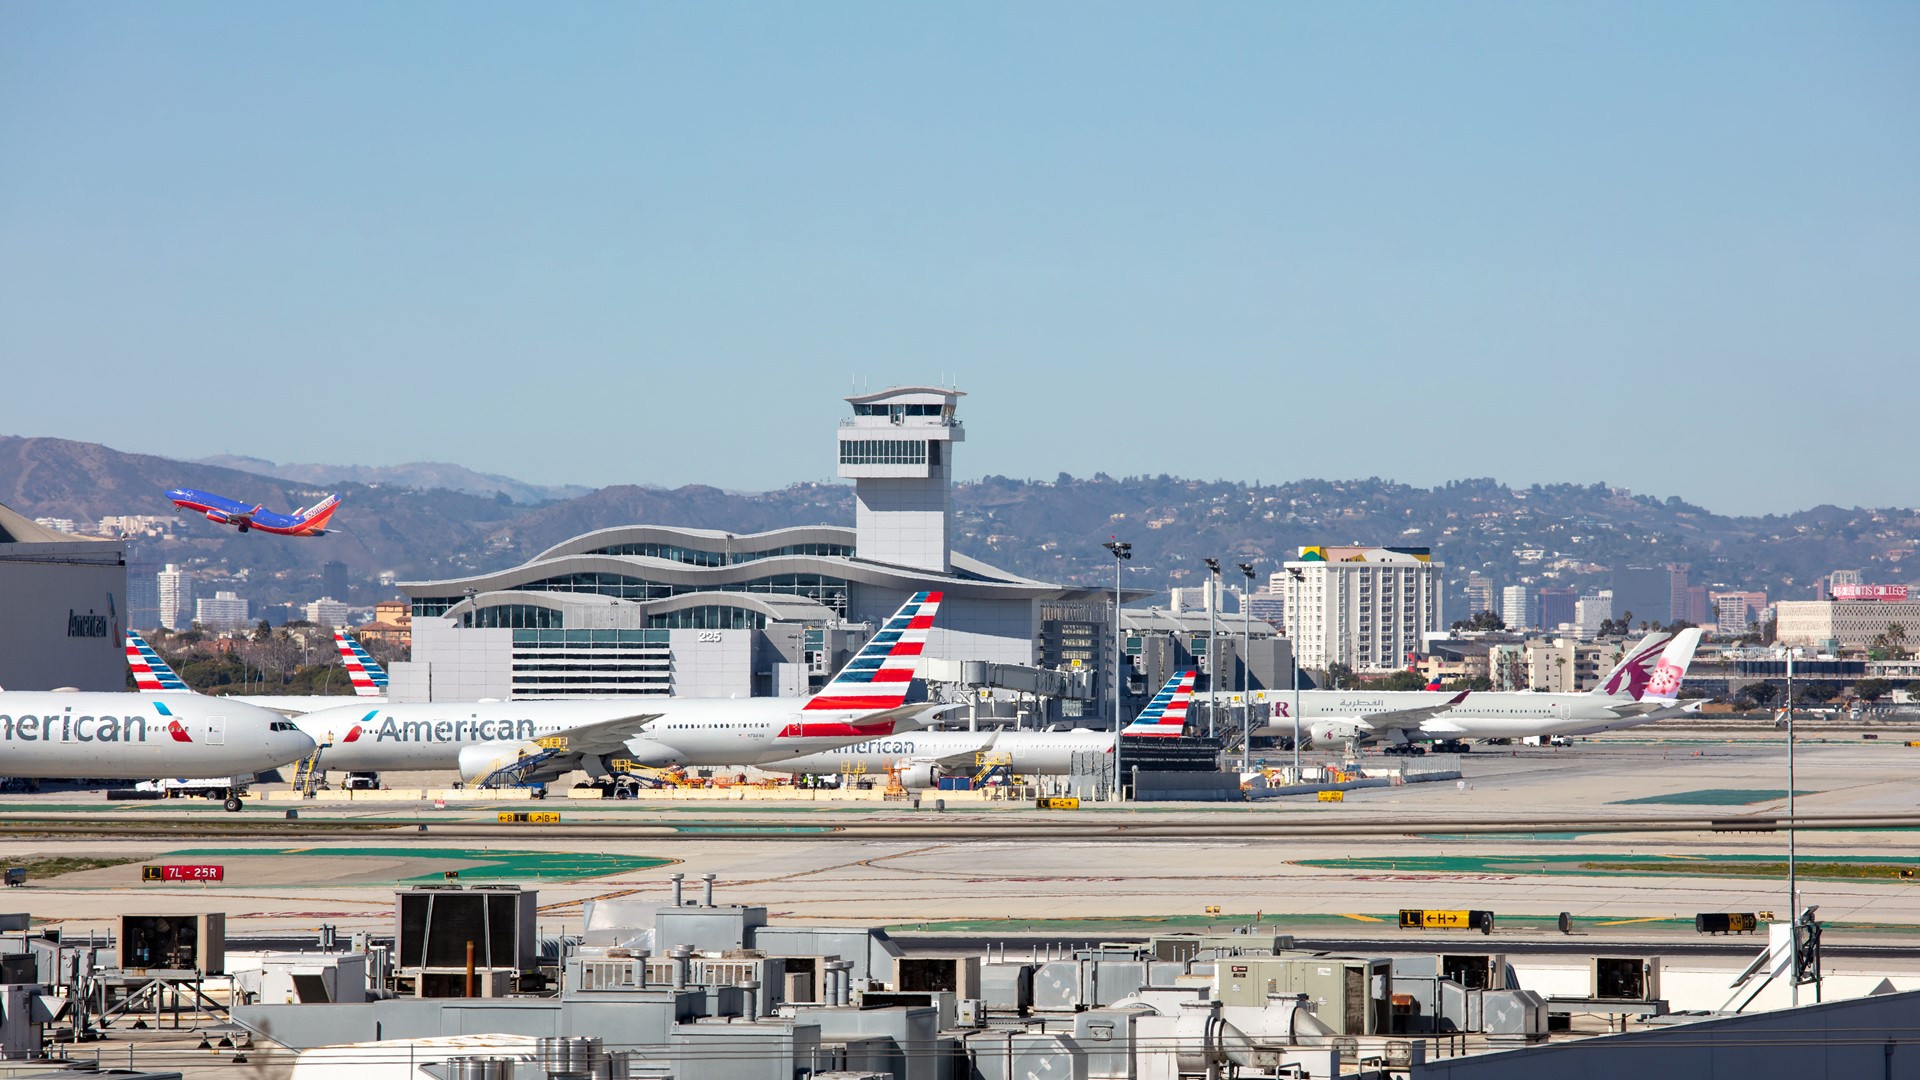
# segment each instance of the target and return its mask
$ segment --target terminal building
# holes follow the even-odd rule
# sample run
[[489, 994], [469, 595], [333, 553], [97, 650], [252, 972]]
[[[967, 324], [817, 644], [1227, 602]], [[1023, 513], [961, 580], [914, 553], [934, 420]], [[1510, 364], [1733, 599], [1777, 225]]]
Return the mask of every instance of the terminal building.
[[962, 392], [950, 388], [900, 387], [847, 399], [853, 414], [840, 422], [834, 443], [839, 475], [854, 481], [855, 526], [808, 525], [751, 534], [651, 525], [602, 529], [566, 540], [516, 567], [461, 578], [400, 583], [412, 613], [413, 659], [391, 671], [394, 700], [455, 700], [670, 694], [703, 697], [798, 696], [816, 689], [915, 591], [940, 590], [945, 596], [926, 650], [931, 666], [983, 664], [955, 682], [1032, 688], [1044, 698], [1046, 716], [1079, 716], [1109, 694], [1095, 649], [1111, 640], [1110, 591], [1063, 586], [1024, 578], [952, 551], [950, 506], [953, 457], [966, 432], [955, 412]]
[[125, 690], [128, 681], [122, 637], [127, 589], [126, 552], [122, 542], [73, 535], [46, 528], [0, 504], [0, 596], [5, 598], [5, 618], [0, 620], [0, 687], [10, 690], [47, 690], [66, 687], [89, 691]]

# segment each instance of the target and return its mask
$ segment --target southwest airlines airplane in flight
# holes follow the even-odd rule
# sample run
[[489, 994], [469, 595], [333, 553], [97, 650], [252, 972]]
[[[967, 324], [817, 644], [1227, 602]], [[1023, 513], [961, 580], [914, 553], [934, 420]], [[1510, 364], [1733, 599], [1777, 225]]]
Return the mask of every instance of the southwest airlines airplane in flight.
[[[280, 714], [226, 699], [186, 695], [163, 699], [135, 693], [56, 691], [0, 691], [0, 772], [10, 777], [44, 779], [147, 779], [170, 776], [240, 777], [271, 770], [311, 754], [315, 743]], [[234, 812], [242, 807], [236, 793], [230, 790], [225, 807]]]
[[330, 494], [314, 505], [285, 515], [265, 510], [263, 504], [250, 505], [218, 495], [192, 489], [176, 488], [165, 493], [177, 508], [196, 511], [215, 523], [234, 526], [242, 533], [254, 530], [280, 535], [310, 537], [325, 536], [328, 522], [341, 501], [339, 494]]
[[[1427, 691], [1302, 691], [1300, 724], [1315, 742], [1354, 740], [1404, 746], [1420, 740], [1510, 738], [1575, 734], [1632, 726], [1683, 713], [1676, 697], [1703, 632], [1688, 627], [1677, 634], [1653, 633], [1634, 646], [1600, 684], [1587, 693], [1497, 692], [1461, 692], [1444, 697]], [[1255, 734], [1292, 734], [1291, 702], [1282, 695], [1270, 724]]]
[[[129, 630], [125, 632], [127, 662], [139, 692], [152, 694], [193, 693], [185, 682], [140, 634]], [[384, 693], [388, 680], [386, 673], [355, 639], [335, 628], [334, 639], [359, 704], [383, 704], [387, 700]], [[299, 715], [340, 705], [347, 700], [344, 695], [230, 695], [222, 698], [274, 710], [285, 715]]]
[[457, 769], [467, 783], [485, 782], [508, 769], [521, 781], [553, 779], [579, 768], [599, 777], [613, 774], [616, 760], [649, 767], [696, 765], [754, 765], [918, 729], [938, 714], [961, 706], [906, 702], [918, 662], [943, 594], [924, 591], [911, 597], [819, 693], [805, 701], [779, 698], [713, 699], [650, 697], [592, 700], [393, 704], [378, 708], [344, 706], [297, 717], [295, 722], [322, 744], [321, 765], [351, 772]]
[[[1113, 753], [1114, 738], [1111, 731], [1076, 730], [1063, 732], [1004, 731], [923, 731], [862, 741], [823, 752], [756, 764], [763, 771], [791, 774], [833, 775], [850, 772], [883, 773], [899, 768], [904, 786], [915, 789], [932, 787], [942, 775], [971, 775], [988, 760], [1004, 757], [1008, 770], [1019, 775], [1062, 775], [1070, 772], [1074, 753]], [[1182, 736], [1196, 677], [1194, 670], [1176, 673], [1123, 732], [1128, 738]]]

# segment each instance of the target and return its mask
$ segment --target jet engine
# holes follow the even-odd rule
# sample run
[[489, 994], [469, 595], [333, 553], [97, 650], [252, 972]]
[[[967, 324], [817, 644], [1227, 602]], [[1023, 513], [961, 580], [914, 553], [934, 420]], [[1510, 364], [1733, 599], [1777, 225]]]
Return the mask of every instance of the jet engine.
[[1361, 729], [1356, 723], [1346, 722], [1320, 721], [1308, 724], [1307, 731], [1314, 744], [1323, 746], [1339, 744], [1351, 740], [1356, 740], [1362, 743], [1372, 741], [1373, 732]]
[[466, 745], [461, 748], [457, 760], [458, 770], [463, 782], [472, 783], [482, 780], [501, 769], [544, 752], [538, 744], [528, 741], [496, 741]]
[[908, 789], [917, 791], [936, 787], [941, 774], [940, 766], [933, 764], [921, 764], [904, 767], [899, 771], [902, 785]]
[[230, 520], [228, 515], [223, 512], [215, 510], [210, 510], [205, 513], [206, 519], [212, 522], [220, 524], [227, 524]]
[[679, 749], [652, 740], [635, 739], [627, 742], [622, 750], [606, 755], [608, 760], [627, 760], [638, 766], [661, 768], [684, 764], [685, 756]]

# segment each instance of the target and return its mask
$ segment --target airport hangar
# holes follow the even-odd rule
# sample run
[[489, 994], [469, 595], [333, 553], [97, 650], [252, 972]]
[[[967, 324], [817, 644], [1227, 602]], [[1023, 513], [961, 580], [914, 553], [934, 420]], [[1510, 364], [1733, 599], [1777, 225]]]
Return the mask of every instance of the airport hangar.
[[[396, 701], [670, 694], [693, 697], [800, 696], [818, 688], [913, 592], [938, 589], [945, 596], [926, 650], [929, 681], [989, 690], [986, 715], [1014, 716], [1026, 705], [1040, 720], [1111, 716], [1112, 592], [1028, 580], [950, 549], [952, 448], [965, 437], [955, 413], [961, 392], [948, 388], [900, 387], [848, 398], [855, 415], [840, 422], [836, 443], [839, 475], [855, 482], [856, 526], [802, 526], [751, 534], [650, 525], [609, 528], [574, 537], [513, 568], [459, 578], [401, 583], [414, 615], [412, 661], [394, 666], [388, 694]], [[1204, 649], [1204, 638], [1183, 634], [1179, 648], [1159, 647], [1145, 624], [1129, 628], [1127, 697], [1137, 708], [1171, 669]], [[1253, 686], [1284, 685], [1287, 645], [1261, 623], [1250, 651]], [[1222, 623], [1223, 687], [1239, 685], [1242, 626]]]
[[67, 687], [88, 691], [120, 691], [128, 686], [122, 637], [126, 605], [126, 551], [119, 542], [66, 534], [41, 526], [0, 504], [0, 596], [5, 598], [5, 618], [0, 619], [0, 687], [13, 690], [46, 690]]

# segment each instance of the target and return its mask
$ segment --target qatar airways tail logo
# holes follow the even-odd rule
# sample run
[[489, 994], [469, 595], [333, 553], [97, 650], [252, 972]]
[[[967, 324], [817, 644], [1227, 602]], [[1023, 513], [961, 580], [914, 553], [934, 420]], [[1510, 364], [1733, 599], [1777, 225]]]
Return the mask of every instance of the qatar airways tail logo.
[[1624, 690], [1634, 700], [1638, 701], [1646, 694], [1653, 679], [1652, 665], [1655, 657], [1664, 649], [1665, 642], [1661, 642], [1644, 648], [1619, 666], [1602, 688], [1609, 697], [1617, 695]]

